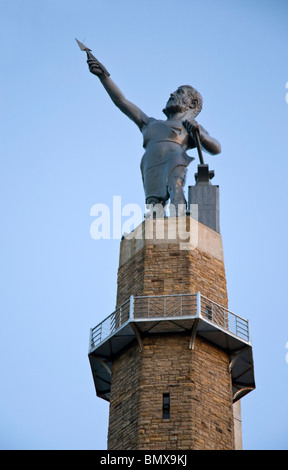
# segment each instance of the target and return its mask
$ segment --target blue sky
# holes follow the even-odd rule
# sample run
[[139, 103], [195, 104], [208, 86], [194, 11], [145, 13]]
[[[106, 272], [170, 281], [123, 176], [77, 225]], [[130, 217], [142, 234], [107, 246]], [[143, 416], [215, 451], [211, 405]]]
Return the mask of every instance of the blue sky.
[[[205, 104], [197, 120], [223, 144], [220, 156], [206, 156], [205, 160], [215, 172], [213, 183], [220, 185], [220, 222], [223, 241], [230, 310], [250, 320], [255, 364], [256, 390], [242, 399], [243, 443], [245, 449], [288, 449], [288, 360], [288, 311], [285, 292], [287, 288], [287, 140], [288, 106], [286, 99], [288, 75], [287, 56], [288, 33], [287, 26], [288, 3], [284, 0], [210, 0], [173, 2], [169, 0], [137, 1], [47, 0], [0, 0], [1, 40], [1, 163], [0, 172], [1, 236], [0, 423], [0, 448], [5, 449], [106, 449], [108, 421], [108, 403], [96, 397], [87, 356], [89, 330], [114, 310], [120, 240], [94, 240], [90, 235], [90, 207], [100, 202], [112, 207], [113, 196], [121, 196], [122, 204], [135, 203], [145, 208], [140, 169], [142, 139], [137, 127], [116, 109], [95, 77], [88, 72], [84, 54], [79, 49], [74, 38], [84, 41], [107, 68], [122, 91], [148, 115], [160, 118], [169, 94], [182, 84], [191, 84], [201, 91]], [[190, 165], [186, 188], [194, 182], [195, 162]]]

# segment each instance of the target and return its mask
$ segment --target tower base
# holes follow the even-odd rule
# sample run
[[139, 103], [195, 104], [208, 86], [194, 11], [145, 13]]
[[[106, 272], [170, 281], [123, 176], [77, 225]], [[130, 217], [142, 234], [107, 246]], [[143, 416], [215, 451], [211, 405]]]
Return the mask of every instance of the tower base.
[[229, 312], [221, 234], [189, 217], [176, 217], [174, 221], [169, 218], [161, 220], [147, 219], [121, 242], [118, 276], [117, 303], [115, 312], [91, 331], [91, 345], [89, 357], [98, 396], [110, 401], [108, 450], [170, 450], [174, 449], [223, 450], [240, 449], [242, 445], [241, 432], [241, 416], [234, 403], [255, 387], [254, 382], [252, 351], [249, 336], [248, 322], [242, 318]]
[[[143, 336], [141, 353], [137, 343], [132, 346], [113, 362], [113, 376], [111, 390], [108, 441], [108, 450], [132, 449], [143, 450], [171, 450], [175, 449], [198, 450], [235, 450], [234, 420], [232, 399], [231, 378], [229, 372], [229, 359], [226, 353], [201, 339], [196, 338], [193, 350], [189, 349], [190, 334], [151, 334]], [[163, 412], [163, 399], [169, 400], [167, 414]]]

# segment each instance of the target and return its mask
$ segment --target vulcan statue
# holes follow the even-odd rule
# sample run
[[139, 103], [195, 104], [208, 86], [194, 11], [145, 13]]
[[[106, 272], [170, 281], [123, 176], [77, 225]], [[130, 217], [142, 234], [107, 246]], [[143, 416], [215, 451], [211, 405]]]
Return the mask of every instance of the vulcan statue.
[[91, 73], [98, 77], [114, 104], [137, 125], [143, 136], [143, 146], [145, 150], [141, 162], [141, 168], [146, 204], [151, 205], [161, 204], [164, 208], [168, 200], [177, 208], [179, 204], [187, 206], [183, 188], [185, 183], [187, 168], [193, 158], [186, 154], [187, 150], [196, 148], [198, 138], [198, 152], [199, 147], [209, 153], [215, 155], [221, 152], [220, 143], [207, 132], [195, 119], [202, 109], [202, 97], [196, 89], [188, 85], [183, 85], [171, 94], [163, 111], [167, 120], [160, 120], [149, 116], [127, 99], [112, 80], [108, 71], [91, 53], [89, 49], [77, 40], [81, 49], [87, 52], [87, 62]]

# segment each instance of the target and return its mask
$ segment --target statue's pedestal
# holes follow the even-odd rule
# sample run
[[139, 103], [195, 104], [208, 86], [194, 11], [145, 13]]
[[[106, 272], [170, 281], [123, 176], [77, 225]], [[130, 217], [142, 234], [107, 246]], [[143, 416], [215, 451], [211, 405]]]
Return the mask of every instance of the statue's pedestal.
[[198, 221], [202, 223], [220, 234], [219, 207], [219, 186], [211, 184], [211, 180], [214, 176], [214, 171], [209, 171], [208, 165], [204, 164], [202, 165], [198, 165], [198, 173], [195, 174], [196, 186], [189, 186], [188, 191], [188, 209], [192, 203], [198, 205]]

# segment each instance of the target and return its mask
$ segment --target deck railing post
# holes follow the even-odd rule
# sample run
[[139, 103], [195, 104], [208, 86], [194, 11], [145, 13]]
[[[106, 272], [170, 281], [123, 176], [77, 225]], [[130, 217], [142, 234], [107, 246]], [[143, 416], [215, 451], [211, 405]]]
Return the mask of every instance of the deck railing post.
[[196, 296], [197, 310], [197, 317], [200, 318], [201, 314], [201, 295], [199, 291], [198, 291]]
[[93, 338], [93, 330], [94, 329], [90, 328], [89, 344], [89, 351], [90, 353], [94, 345]]
[[130, 303], [129, 316], [130, 320], [133, 320], [134, 316], [134, 297], [132, 294], [130, 297]]

